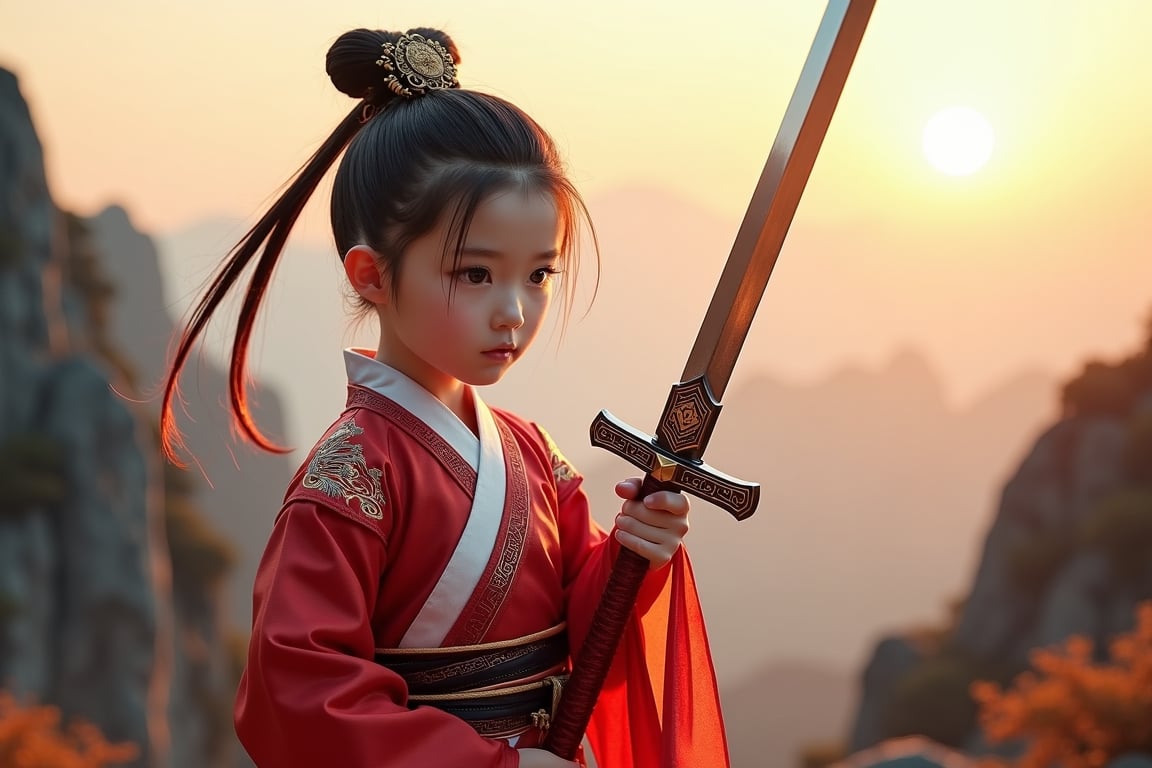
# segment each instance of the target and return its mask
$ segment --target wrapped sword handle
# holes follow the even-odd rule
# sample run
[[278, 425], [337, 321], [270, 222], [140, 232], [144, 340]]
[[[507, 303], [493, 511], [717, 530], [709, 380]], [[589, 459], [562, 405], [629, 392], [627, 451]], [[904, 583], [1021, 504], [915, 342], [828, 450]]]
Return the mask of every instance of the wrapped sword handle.
[[[649, 560], [625, 548], [621, 548], [564, 692], [555, 718], [550, 725], [544, 744], [545, 748], [566, 759], [574, 758], [649, 567]], [[591, 443], [615, 453], [646, 472], [638, 499], [660, 490], [684, 491], [720, 506], [739, 520], [748, 517], [755, 511], [759, 498], [760, 485], [729, 477], [698, 461], [682, 457], [661, 447], [658, 440], [628, 426], [606, 411], [601, 411], [590, 426]], [[678, 390], [674, 387], [669, 399], [668, 414], [677, 401]]]
[[[563, 758], [573, 760], [579, 747], [628, 620], [650, 565], [648, 560], [631, 550], [621, 547], [571, 675], [565, 686], [557, 713], [548, 730], [543, 747]], [[647, 474], [637, 499], [667, 487]]]

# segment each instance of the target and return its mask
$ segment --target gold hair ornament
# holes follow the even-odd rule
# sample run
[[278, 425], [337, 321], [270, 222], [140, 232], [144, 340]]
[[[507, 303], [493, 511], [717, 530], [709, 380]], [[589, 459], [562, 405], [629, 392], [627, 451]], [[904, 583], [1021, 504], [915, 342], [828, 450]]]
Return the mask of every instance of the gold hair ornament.
[[382, 45], [383, 54], [375, 63], [389, 73], [383, 82], [394, 94], [409, 98], [424, 94], [428, 91], [457, 87], [456, 68], [451, 55], [444, 46], [417, 33], [403, 33], [396, 43], [387, 42]]

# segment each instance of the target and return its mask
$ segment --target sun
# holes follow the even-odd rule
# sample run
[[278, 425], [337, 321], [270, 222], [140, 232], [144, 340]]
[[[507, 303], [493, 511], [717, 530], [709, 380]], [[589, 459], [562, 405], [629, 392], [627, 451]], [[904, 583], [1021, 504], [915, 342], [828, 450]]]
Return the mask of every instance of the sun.
[[925, 157], [938, 170], [946, 174], [957, 176], [969, 175], [983, 167], [991, 156], [994, 144], [994, 135], [991, 125], [983, 115], [969, 107], [953, 106], [938, 110], [926, 123], [923, 132], [922, 146]]

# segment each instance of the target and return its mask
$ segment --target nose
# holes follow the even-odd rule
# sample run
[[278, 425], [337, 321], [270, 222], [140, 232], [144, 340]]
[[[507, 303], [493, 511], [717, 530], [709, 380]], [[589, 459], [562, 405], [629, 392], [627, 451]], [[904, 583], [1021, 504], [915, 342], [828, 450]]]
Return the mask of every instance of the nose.
[[518, 290], [511, 289], [498, 292], [492, 315], [492, 324], [495, 329], [516, 329], [522, 326], [525, 320], [522, 298]]

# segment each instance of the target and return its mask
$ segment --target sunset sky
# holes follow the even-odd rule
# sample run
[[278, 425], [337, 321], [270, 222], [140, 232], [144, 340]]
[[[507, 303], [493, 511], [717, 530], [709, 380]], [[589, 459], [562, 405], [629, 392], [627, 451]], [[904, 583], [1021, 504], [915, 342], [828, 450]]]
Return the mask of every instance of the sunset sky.
[[[251, 221], [281, 182], [309, 155], [351, 103], [330, 86], [323, 71], [323, 52], [340, 31], [356, 26], [440, 26], [456, 37], [463, 54], [462, 81], [513, 99], [540, 120], [562, 144], [577, 183], [592, 202], [623, 187], [657, 189], [722, 220], [734, 235], [825, 5], [821, 2], [492, 2], [465, 0], [390, 5], [340, 0], [293, 9], [270, 2], [172, 4], [122, 0], [93, 4], [47, 1], [4, 5], [0, 63], [17, 71], [46, 147], [51, 188], [62, 205], [89, 213], [114, 200], [126, 205], [139, 227], [159, 235], [215, 215]], [[1129, 349], [1152, 302], [1152, 259], [1148, 259], [1152, 152], [1152, 51], [1146, 44], [1152, 5], [1139, 0], [1105, 2], [880, 0], [777, 271], [782, 283], [792, 262], [824, 256], [825, 285], [838, 284], [821, 302], [814, 336], [805, 349], [782, 347], [770, 361], [782, 372], [813, 376], [842, 358], [879, 359], [895, 344], [914, 343], [934, 354], [959, 398], [1024, 364], [1067, 371], [1084, 355]], [[933, 113], [950, 105], [965, 105], [986, 116], [996, 135], [990, 162], [971, 176], [951, 177], [934, 169], [921, 152], [921, 131]], [[327, 244], [324, 207], [315, 204], [299, 233], [300, 241]], [[677, 272], [701, 258], [709, 284], [727, 253], [686, 254]], [[821, 241], [824, 254], [796, 253], [810, 234]], [[864, 242], [837, 237], [860, 226], [869, 234]], [[843, 334], [833, 327], [850, 318], [855, 329]], [[851, 259], [827, 250], [851, 246]]]
[[[596, 218], [605, 220], [603, 290], [584, 336], [577, 325], [568, 342], [581, 369], [564, 369], [564, 345], [524, 366], [554, 366], [559, 382], [583, 375], [582, 387], [561, 393], [582, 425], [617, 395], [619, 368], [636, 355], [605, 347], [617, 317], [658, 317], [671, 344], [654, 349], [630, 381], [651, 403], [651, 412], [622, 414], [633, 421], [652, 418], [677, 375], [769, 149], [825, 6], [818, 0], [511, 1], [443, 0], [404, 4], [338, 0], [292, 8], [270, 1], [166, 3], [143, 0], [84, 3], [41, 0], [0, 6], [0, 65], [16, 71], [45, 146], [50, 186], [59, 205], [86, 214], [118, 202], [160, 243], [176, 243], [207, 221], [237, 237], [353, 104], [328, 83], [322, 64], [327, 47], [346, 28], [438, 26], [453, 36], [462, 50], [461, 82], [512, 99], [552, 132]], [[961, 404], [1025, 369], [1066, 377], [1090, 357], [1112, 357], [1133, 350], [1152, 311], [1152, 28], [1152, 4], [1143, 0], [968, 0], [880, 0], [733, 382], [762, 370], [803, 382], [849, 365], [878, 366], [905, 347], [920, 349], [938, 370], [953, 401]], [[290, 326], [297, 345], [277, 335], [262, 343], [269, 376], [286, 391], [293, 441], [308, 446], [333, 413], [315, 406], [321, 386], [297, 375], [301, 350], [341, 344], [325, 332], [341, 318], [339, 301], [326, 295], [307, 313], [270, 311], [267, 326]], [[922, 131], [934, 113], [961, 105], [985, 117], [995, 138], [987, 164], [970, 175], [952, 176], [935, 169], [922, 152]], [[307, 212], [294, 245], [315, 262], [285, 261], [287, 294], [299, 301], [318, 280], [337, 283], [323, 196]], [[171, 303], [180, 312], [230, 242], [216, 238], [195, 254], [164, 252]], [[578, 425], [557, 426], [578, 459], [591, 455]], [[561, 396], [554, 391], [526, 395], [522, 408], [540, 415]], [[603, 370], [586, 362], [603, 346]]]

